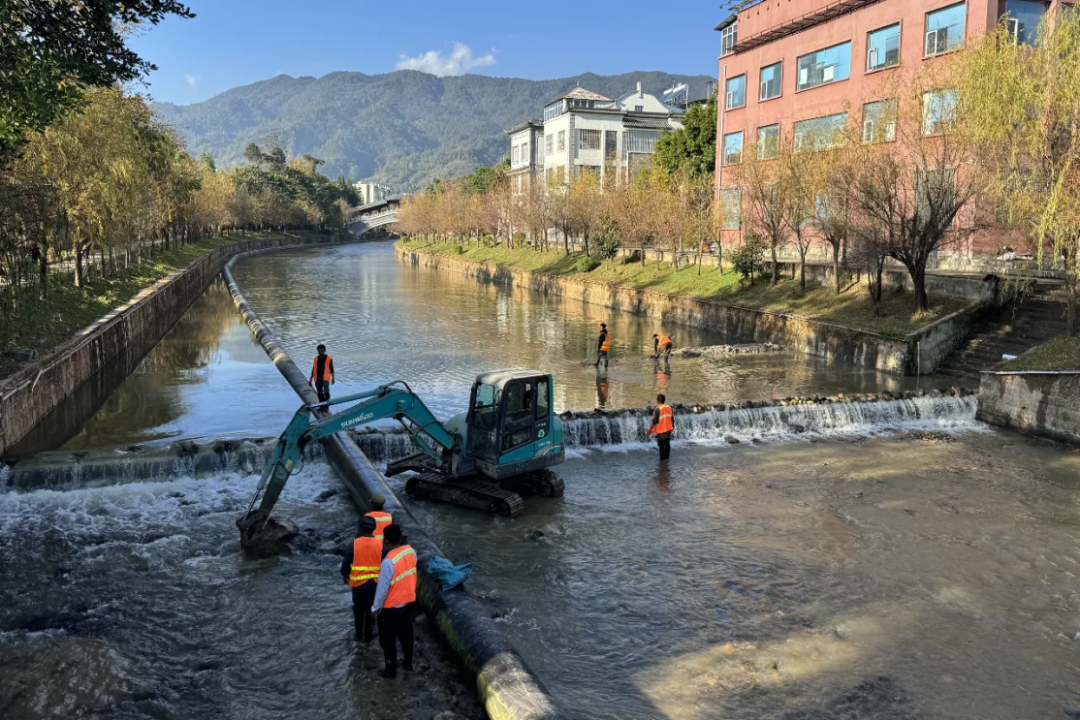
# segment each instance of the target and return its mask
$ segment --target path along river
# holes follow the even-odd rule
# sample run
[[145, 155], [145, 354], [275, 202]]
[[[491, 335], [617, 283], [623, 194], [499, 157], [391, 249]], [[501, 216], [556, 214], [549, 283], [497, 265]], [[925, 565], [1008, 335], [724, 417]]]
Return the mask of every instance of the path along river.
[[[576, 451], [559, 470], [568, 488], [562, 500], [529, 499], [525, 514], [514, 522], [448, 506], [409, 503], [451, 559], [477, 563], [472, 587], [555, 695], [580, 718], [776, 718], [808, 720], [1059, 717], [1080, 707], [1080, 673], [1077, 666], [1080, 456], [1061, 448], [978, 427], [958, 403], [950, 418], [926, 420], [921, 430], [812, 434], [787, 442], [681, 445], [665, 467], [648, 451], [623, 447]], [[283, 511], [308, 531], [299, 553], [278, 563], [244, 563], [236, 550], [231, 521], [254, 484], [254, 477], [182, 478], [120, 486], [0, 495], [0, 708], [13, 717], [47, 717], [63, 711], [97, 717], [347, 717], [370, 690], [376, 657], [351, 658], [345, 597], [336, 583], [335, 541], [348, 533], [353, 516], [342, 498], [319, 499], [335, 484], [327, 470], [313, 466], [287, 486]], [[237, 276], [252, 302], [299, 360], [318, 340], [328, 343], [339, 370], [338, 394], [399, 376], [411, 382], [440, 415], [459, 408], [473, 373], [494, 367], [529, 364], [556, 372], [562, 408], [596, 404], [595, 371], [581, 367], [600, 319], [612, 325], [618, 361], [607, 373], [610, 403], [640, 405], [656, 391], [657, 377], [636, 356], [654, 329], [649, 321], [487, 287], [454, 276], [398, 266], [384, 247], [357, 246], [314, 252], [256, 256], [239, 265]], [[130, 397], [169, 396], [169, 413], [118, 431], [101, 418], [74, 441], [87, 447], [167, 434], [277, 434], [296, 404], [222, 309], [218, 346], [178, 375], [163, 374]], [[715, 365], [673, 361], [668, 387], [674, 399], [713, 400], [876, 388], [877, 376], [788, 357], [765, 357]], [[403, 692], [389, 717], [423, 717]], [[702, 344], [725, 340], [674, 327], [679, 342]]]

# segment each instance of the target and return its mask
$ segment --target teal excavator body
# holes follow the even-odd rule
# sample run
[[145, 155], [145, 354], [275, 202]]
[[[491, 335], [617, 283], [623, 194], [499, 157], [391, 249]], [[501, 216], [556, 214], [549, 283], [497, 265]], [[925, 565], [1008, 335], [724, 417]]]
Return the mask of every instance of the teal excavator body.
[[[237, 521], [244, 547], [256, 544], [289, 477], [302, 467], [304, 448], [313, 441], [375, 421], [391, 418], [400, 422], [408, 433], [417, 452], [388, 464], [386, 474], [392, 476], [409, 470], [418, 474], [408, 480], [406, 490], [413, 496], [444, 501], [513, 516], [523, 510], [523, 502], [515, 490], [524, 489], [545, 496], [560, 496], [564, 488], [561, 479], [545, 470], [565, 460], [561, 420], [554, 414], [552, 380], [550, 374], [514, 369], [478, 375], [471, 390], [469, 410], [441, 423], [405, 382], [398, 381], [367, 391], [299, 408], [278, 441], [244, 517]], [[331, 414], [329, 408], [349, 404], [347, 408]]]

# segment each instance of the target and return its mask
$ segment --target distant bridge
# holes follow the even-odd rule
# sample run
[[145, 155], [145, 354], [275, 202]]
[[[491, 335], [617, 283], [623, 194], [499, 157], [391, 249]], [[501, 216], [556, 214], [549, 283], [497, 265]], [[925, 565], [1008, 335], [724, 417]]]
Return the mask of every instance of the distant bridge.
[[355, 235], [362, 235], [370, 230], [394, 224], [398, 221], [398, 213], [401, 197], [395, 196], [382, 201], [357, 208], [347, 225], [348, 232]]

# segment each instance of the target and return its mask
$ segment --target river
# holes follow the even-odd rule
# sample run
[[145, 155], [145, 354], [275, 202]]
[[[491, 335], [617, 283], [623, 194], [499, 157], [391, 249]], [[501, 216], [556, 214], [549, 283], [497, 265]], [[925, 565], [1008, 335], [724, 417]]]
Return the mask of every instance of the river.
[[[476, 563], [470, 586], [558, 699], [580, 719], [778, 718], [789, 720], [1044, 718], [1080, 709], [1080, 682], [1075, 659], [1080, 607], [1074, 576], [1080, 560], [1080, 454], [974, 423], [970, 401], [930, 397], [871, 416], [813, 409], [827, 433], [804, 421], [796, 433], [785, 432], [774, 411], [745, 415], [744, 422], [771, 423], [733, 438], [707, 437], [705, 421], [665, 465], [641, 444], [578, 445], [558, 471], [567, 485], [564, 499], [528, 499], [525, 514], [513, 521], [453, 507], [403, 499], [453, 561]], [[292, 557], [254, 564], [239, 557], [233, 524], [254, 486], [254, 476], [174, 477], [119, 486], [0, 495], [0, 713], [7, 717], [347, 717], [372, 693], [377, 655], [353, 653], [334, 551], [355, 521], [329, 470], [314, 462], [286, 487], [280, 513], [299, 522], [304, 538]], [[606, 376], [606, 402], [612, 406], [643, 405], [663, 382], [674, 401], [714, 401], [897, 388], [910, 381], [787, 355], [741, 358], [722, 363], [674, 360], [664, 381], [641, 356], [656, 325], [652, 321], [398, 264], [385, 244], [252, 256], [235, 273], [251, 302], [301, 363], [324, 341], [336, 360], [339, 394], [398, 377], [408, 380], [441, 416], [460, 409], [473, 374], [496, 367], [528, 365], [555, 373], [560, 409], [597, 406], [598, 373], [585, 365], [599, 321], [614, 331], [614, 361]], [[227, 307], [219, 285], [203, 299], [207, 331], [181, 362], [149, 361], [119, 391], [68, 447], [92, 447], [192, 435], [279, 433], [297, 402]], [[394, 687], [385, 717], [417, 717], [443, 707], [474, 716], [459, 678]], [[663, 327], [688, 346], [729, 340], [689, 329]], [[440, 648], [430, 646], [431, 678], [447, 675]]]

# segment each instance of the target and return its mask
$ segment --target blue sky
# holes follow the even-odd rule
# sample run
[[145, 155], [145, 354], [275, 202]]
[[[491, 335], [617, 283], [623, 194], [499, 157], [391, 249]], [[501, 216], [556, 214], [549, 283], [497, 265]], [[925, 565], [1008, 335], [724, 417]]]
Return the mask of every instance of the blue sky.
[[614, 74], [638, 70], [659, 70], [675, 73], [716, 75], [720, 36], [712, 29], [726, 15], [717, 0], [667, 3], [636, 0], [522, 2], [518, 0], [468, 0], [433, 2], [426, 0], [188, 0], [197, 17], [191, 20], [170, 20], [142, 31], [129, 42], [140, 55], [160, 68], [149, 77], [149, 93], [157, 100], [185, 104], [204, 100], [226, 90], [280, 74], [320, 76], [335, 71], [358, 71], [373, 75], [407, 67], [442, 74], [474, 73], [534, 79], [569, 77], [587, 72]]

